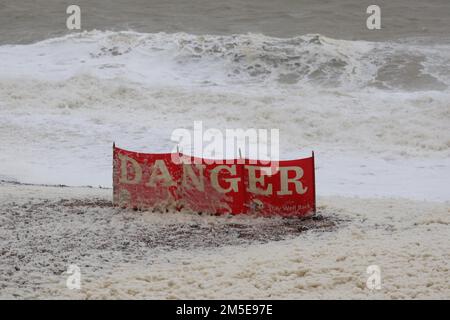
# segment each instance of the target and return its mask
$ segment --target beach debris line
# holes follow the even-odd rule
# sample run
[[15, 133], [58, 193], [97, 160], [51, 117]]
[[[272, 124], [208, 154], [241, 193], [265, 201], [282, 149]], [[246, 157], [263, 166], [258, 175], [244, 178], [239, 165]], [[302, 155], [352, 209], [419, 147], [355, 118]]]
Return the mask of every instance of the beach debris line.
[[186, 210], [214, 214], [248, 214], [290, 216], [307, 216], [316, 212], [314, 152], [311, 157], [296, 160], [270, 161], [243, 159], [231, 159], [223, 160], [199, 158], [176, 153], [161, 153], [157, 154], [133, 152], [118, 148], [114, 144], [113, 149], [113, 202], [115, 206], [126, 208], [159, 210], [164, 209]]

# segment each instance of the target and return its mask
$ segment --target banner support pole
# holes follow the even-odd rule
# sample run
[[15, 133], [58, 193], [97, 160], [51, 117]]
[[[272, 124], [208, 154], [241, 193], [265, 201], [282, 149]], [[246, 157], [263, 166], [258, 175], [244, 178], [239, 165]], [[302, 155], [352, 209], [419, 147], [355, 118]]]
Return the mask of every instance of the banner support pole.
[[315, 172], [315, 155], [314, 151], [312, 151], [312, 155], [313, 169], [312, 175], [313, 173], [313, 178], [314, 196], [314, 202], [313, 209], [314, 215], [316, 212], [316, 189]]
[[113, 145], [112, 160], [113, 169], [112, 172], [113, 176], [112, 176], [113, 194], [113, 205], [114, 207], [117, 203], [116, 189], [116, 177], [115, 179], [116, 173], [116, 169], [115, 152], [115, 141], [113, 141]]

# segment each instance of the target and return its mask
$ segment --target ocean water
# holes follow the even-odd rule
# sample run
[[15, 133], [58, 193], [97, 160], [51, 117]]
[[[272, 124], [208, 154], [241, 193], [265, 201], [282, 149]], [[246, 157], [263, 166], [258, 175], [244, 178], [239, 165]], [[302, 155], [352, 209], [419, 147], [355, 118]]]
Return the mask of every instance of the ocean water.
[[0, 9], [0, 179], [24, 182], [75, 185], [111, 186], [111, 147], [114, 140], [120, 147], [150, 152], [170, 152], [175, 144], [169, 139], [175, 128], [192, 128], [195, 121], [203, 121], [205, 128], [280, 128], [281, 158], [294, 158], [304, 151], [315, 150], [317, 158], [317, 187], [319, 195], [381, 196], [448, 201], [450, 197], [447, 191], [450, 178], [450, 41], [448, 36], [450, 5], [449, 1], [396, 1], [392, 4], [382, 2], [382, 30], [370, 32], [365, 26], [365, 1], [341, 1], [339, 6], [329, 1], [282, 1], [276, 4], [268, 1], [216, 1], [134, 1], [110, 1], [79, 2], [82, 9], [82, 32], [70, 32], [65, 29], [65, 1], [47, 1], [44, 8], [34, 1], [23, 2], [1, 1]]
[[[341, 0], [337, 1], [327, 0], [231, 0], [227, 1], [213, 0], [86, 0], [47, 0], [43, 1], [27, 0], [1, 0], [0, 5], [0, 43], [28, 43], [64, 35], [71, 33], [66, 28], [66, 9], [69, 5], [76, 4], [82, 8], [82, 30], [111, 30], [116, 31], [133, 30], [144, 33], [166, 32], [170, 33], [185, 32], [191, 34], [219, 34], [223, 35], [253, 33], [260, 33], [270, 36], [288, 38], [310, 33], [319, 34], [338, 39], [378, 41], [395, 40], [410, 37], [438, 38], [449, 37], [450, 23], [450, 3], [446, 0], [376, 0]], [[380, 5], [382, 17], [382, 29], [377, 32], [366, 29], [367, 7], [374, 4]]]

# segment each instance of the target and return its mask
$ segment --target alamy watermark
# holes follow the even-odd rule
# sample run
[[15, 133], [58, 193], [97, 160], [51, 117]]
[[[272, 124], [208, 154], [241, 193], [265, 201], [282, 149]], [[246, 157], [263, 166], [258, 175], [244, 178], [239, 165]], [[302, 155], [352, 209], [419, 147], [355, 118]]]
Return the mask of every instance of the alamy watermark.
[[81, 288], [81, 271], [79, 267], [75, 264], [70, 264], [66, 272], [69, 275], [66, 280], [66, 285], [68, 289], [73, 290], [80, 290]]
[[[223, 164], [243, 163], [245, 158], [251, 162], [263, 164], [278, 163], [280, 151], [279, 138], [279, 129], [262, 129], [250, 128], [246, 129], [238, 128], [229, 128], [222, 130], [215, 128], [209, 128], [204, 130], [202, 121], [195, 121], [193, 130], [181, 128], [175, 129], [171, 135], [171, 141], [175, 143], [172, 151], [173, 156], [172, 160], [176, 163], [182, 160], [185, 163], [191, 163]], [[178, 156], [183, 150], [196, 156], [191, 161], [191, 157], [186, 157], [182, 159]]]
[[81, 8], [77, 5], [71, 5], [67, 7], [66, 12], [69, 15], [66, 20], [66, 25], [67, 29], [72, 30], [80, 30], [81, 28]]
[[366, 287], [370, 290], [380, 290], [381, 288], [381, 270], [379, 266], [377, 265], [371, 265], [367, 267], [366, 272], [369, 276], [366, 282]]
[[371, 5], [367, 7], [366, 12], [366, 13], [371, 15], [366, 19], [366, 25], [369, 30], [377, 30], [381, 29], [381, 10], [379, 6], [377, 5]]

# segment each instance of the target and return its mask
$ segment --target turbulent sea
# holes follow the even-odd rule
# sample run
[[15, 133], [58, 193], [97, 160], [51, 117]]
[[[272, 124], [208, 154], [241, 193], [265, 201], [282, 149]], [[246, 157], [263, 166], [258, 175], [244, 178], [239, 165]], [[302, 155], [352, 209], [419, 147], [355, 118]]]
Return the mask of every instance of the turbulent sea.
[[[418, 22], [405, 14], [402, 27], [395, 29], [392, 18], [386, 18], [386, 29], [376, 36], [349, 18], [340, 20], [344, 31], [340, 33], [302, 16], [298, 21], [305, 28], [293, 29], [294, 12], [282, 25], [277, 15], [290, 10], [288, 4], [278, 13], [267, 7], [266, 21], [273, 27], [256, 27], [263, 9], [254, 5], [242, 6], [247, 15], [239, 24], [228, 15], [228, 29], [219, 29], [211, 17], [208, 21], [198, 20], [198, 29], [186, 16], [195, 16], [192, 10], [180, 16], [182, 24], [171, 25], [165, 20], [166, 31], [160, 32], [153, 20], [129, 13], [129, 20], [137, 22], [126, 27], [117, 21], [98, 19], [105, 25], [94, 25], [86, 8], [87, 24], [102, 29], [70, 33], [54, 31], [55, 20], [45, 18], [45, 12], [34, 28], [20, 24], [21, 11], [6, 1], [3, 21], [6, 27], [7, 11], [18, 15], [14, 30], [10, 27], [0, 41], [0, 179], [33, 183], [111, 186], [111, 146], [114, 141], [123, 148], [152, 152], [170, 152], [175, 144], [169, 139], [175, 128], [192, 128], [195, 121], [203, 121], [204, 128], [270, 128], [280, 129], [280, 153], [282, 158], [294, 158], [304, 151], [315, 150], [318, 163], [317, 174], [319, 195], [397, 196], [417, 199], [450, 200], [444, 184], [450, 179], [450, 41], [444, 35], [445, 23], [438, 15], [433, 25], [428, 18]], [[309, 17], [319, 10], [312, 4], [301, 12]], [[446, 4], [439, 2], [429, 10], [445, 12]], [[332, 16], [333, 9], [324, 5], [327, 10], [317, 14], [324, 18]], [[159, 8], [161, 15], [170, 16], [165, 6]], [[322, 33], [301, 33], [312, 29]], [[420, 30], [415, 37], [411, 29]], [[234, 2], [229, 10], [237, 10]]]

